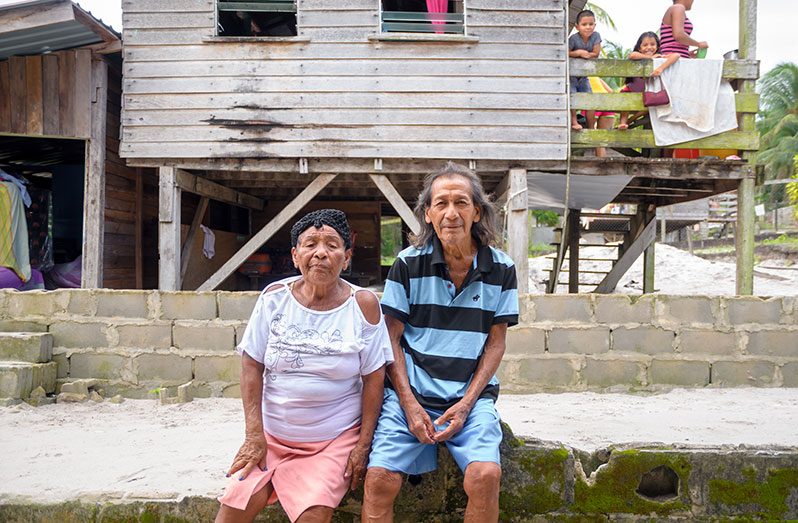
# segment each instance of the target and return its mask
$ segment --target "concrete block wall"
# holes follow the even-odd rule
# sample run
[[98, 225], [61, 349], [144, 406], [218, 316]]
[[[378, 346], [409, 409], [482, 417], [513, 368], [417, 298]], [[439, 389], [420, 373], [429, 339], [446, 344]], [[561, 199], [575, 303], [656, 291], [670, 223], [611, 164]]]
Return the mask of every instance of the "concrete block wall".
[[507, 351], [499, 373], [503, 391], [521, 393], [544, 391], [605, 390], [654, 390], [676, 387], [729, 387], [746, 386], [769, 387], [798, 387], [798, 297], [749, 297], [585, 295], [530, 295], [522, 298], [524, 314], [520, 325], [509, 329]]
[[[506, 354], [500, 370], [503, 392], [523, 393], [542, 391], [605, 390], [654, 390], [673, 387], [734, 387], [739, 386], [798, 387], [798, 298], [590, 295], [530, 295], [522, 298], [525, 312], [520, 325], [510, 329]], [[120, 393], [129, 397], [150, 397], [157, 387], [173, 387], [194, 380], [196, 396], [238, 396], [239, 357], [234, 352], [258, 295], [254, 292], [188, 292], [72, 290], [20, 292], [0, 290], [0, 332], [49, 332], [53, 339], [53, 361], [58, 363], [58, 383], [78, 378], [102, 379], [107, 394]]]

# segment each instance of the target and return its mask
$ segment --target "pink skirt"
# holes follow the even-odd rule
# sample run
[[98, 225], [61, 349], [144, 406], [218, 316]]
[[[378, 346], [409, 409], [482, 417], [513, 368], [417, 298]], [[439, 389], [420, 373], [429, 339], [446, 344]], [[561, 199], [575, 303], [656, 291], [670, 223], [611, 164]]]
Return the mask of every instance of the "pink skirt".
[[333, 440], [318, 442], [292, 442], [279, 439], [265, 432], [267, 443], [267, 470], [263, 471], [256, 466], [244, 480], [238, 481], [238, 473], [233, 475], [223, 495], [218, 499], [223, 504], [242, 511], [246, 508], [252, 496], [272, 482], [273, 491], [267, 503], [272, 504], [279, 500], [282, 507], [291, 521], [296, 521], [305, 510], [316, 505], [334, 508], [339, 505], [350, 484], [349, 478], [343, 478], [349, 455], [359, 438], [360, 426], [358, 425], [345, 431]]

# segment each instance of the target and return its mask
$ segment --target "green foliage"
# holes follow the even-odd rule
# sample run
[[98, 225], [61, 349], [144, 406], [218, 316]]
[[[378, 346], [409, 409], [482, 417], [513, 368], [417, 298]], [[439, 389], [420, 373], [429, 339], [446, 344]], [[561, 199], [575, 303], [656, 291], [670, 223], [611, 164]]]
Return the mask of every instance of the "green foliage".
[[559, 224], [559, 214], [554, 211], [534, 210], [529, 213], [536, 219], [537, 224], [541, 226], [553, 227]]
[[[786, 185], [785, 190], [790, 203], [793, 207], [794, 213], [796, 218], [798, 218], [798, 182], [794, 182]], [[798, 155], [794, 159], [794, 168], [793, 175], [798, 177]]]
[[388, 218], [382, 218], [381, 223], [381, 265], [392, 265], [395, 260], [397, 254], [401, 251], [402, 245], [402, 228], [401, 219], [397, 217], [392, 217]]
[[[609, 40], [603, 41], [602, 52], [602, 57], [608, 59], [615, 59], [622, 60], [627, 59], [632, 50], [625, 48], [620, 44]], [[619, 77], [607, 77], [603, 80], [608, 84], [616, 91], [625, 85], [625, 78]]]
[[539, 243], [531, 244], [530, 242], [528, 249], [528, 257], [537, 257], [556, 252], [556, 248], [554, 246], [547, 244]]
[[798, 247], [798, 237], [794, 237], [783, 234], [776, 238], [763, 240], [761, 245], [780, 245], [793, 246]]
[[615, 30], [616, 26], [611, 16], [603, 8], [596, 4], [592, 2], [587, 2], [585, 9], [593, 11], [596, 16], [597, 25], [603, 25], [612, 29]]

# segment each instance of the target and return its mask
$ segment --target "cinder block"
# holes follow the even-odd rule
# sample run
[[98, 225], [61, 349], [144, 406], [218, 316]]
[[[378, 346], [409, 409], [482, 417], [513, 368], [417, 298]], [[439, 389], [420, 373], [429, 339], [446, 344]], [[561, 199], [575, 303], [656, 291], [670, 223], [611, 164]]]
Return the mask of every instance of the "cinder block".
[[607, 388], [617, 386], [641, 386], [640, 378], [641, 368], [643, 363], [634, 361], [614, 359], [609, 360], [603, 359], [596, 359], [588, 357], [585, 364], [582, 374], [583, 381], [590, 387]]
[[629, 323], [644, 324], [652, 324], [654, 320], [654, 296], [649, 296], [635, 297], [627, 295], [617, 294], [600, 294], [594, 296], [595, 302], [595, 313], [596, 321], [600, 323], [617, 324], [625, 324]]
[[740, 386], [769, 386], [773, 384], [774, 380], [775, 364], [771, 362], [761, 361], [752, 361], [719, 361], [712, 363], [711, 374], [711, 382], [717, 385], [729, 387]]
[[24, 292], [15, 292], [7, 295], [7, 309], [9, 313], [9, 317], [19, 320], [24, 320], [30, 317], [50, 317], [57, 314], [65, 313], [68, 300], [68, 294], [62, 292], [52, 291], [26, 291]]
[[574, 328], [554, 328], [548, 333], [547, 340], [547, 348], [549, 353], [573, 353], [588, 354], [603, 353], [609, 351], [610, 341], [610, 334], [609, 328], [603, 327], [593, 327], [584, 329]]
[[248, 324], [244, 323], [239, 325], [235, 326], [235, 344], [236, 346], [242, 341], [244, 333]]
[[12, 398], [16, 399], [27, 398], [34, 387], [32, 386], [33, 380], [33, 369], [31, 364], [27, 364], [15, 362], [0, 362], [0, 398]]
[[57, 347], [91, 348], [108, 347], [108, 342], [106, 335], [106, 325], [102, 323], [86, 323], [64, 322], [58, 322], [50, 325], [49, 331], [53, 338], [53, 345]]
[[506, 346], [506, 354], [519, 355], [541, 354], [545, 352], [545, 331], [542, 329], [516, 326], [511, 328], [507, 331]]
[[194, 322], [196, 323], [176, 323], [173, 329], [173, 342], [175, 346], [181, 349], [191, 349], [221, 351], [226, 352], [234, 348], [234, 330], [232, 326], [209, 323]]
[[708, 385], [710, 381], [710, 364], [706, 361], [664, 360], [654, 359], [649, 369], [650, 383], [688, 387], [702, 387]]
[[0, 360], [36, 363], [42, 363], [49, 362], [52, 357], [52, 346], [53, 342], [51, 334], [45, 333], [0, 333]]
[[779, 324], [782, 310], [782, 302], [780, 298], [763, 299], [758, 297], [736, 297], [732, 298], [726, 298], [726, 302], [729, 320], [732, 325], [747, 324], [751, 323], [762, 324]]
[[147, 318], [149, 317], [147, 300], [150, 292], [142, 291], [109, 290], [97, 291], [97, 316], [104, 317]]
[[620, 327], [612, 330], [612, 350], [617, 351], [638, 352], [648, 354], [655, 354], [672, 353], [675, 336], [675, 332], [655, 327], [649, 327], [645, 326], [633, 328]]
[[216, 292], [200, 292], [193, 291], [189, 292], [160, 292], [161, 308], [161, 317], [165, 319], [211, 320], [217, 318]]
[[159, 354], [141, 354], [135, 357], [133, 361], [138, 370], [138, 376], [140, 380], [153, 380], [165, 382], [176, 385], [182, 384], [192, 379], [192, 358], [175, 354]]
[[719, 311], [719, 298], [715, 297], [699, 296], [660, 296], [656, 299], [665, 306], [666, 311], [666, 317], [672, 321], [676, 321], [684, 325], [699, 324], [716, 324], [715, 311]]
[[798, 358], [798, 330], [788, 330], [772, 330], [752, 332], [748, 334], [748, 340], [747, 353], [753, 355], [763, 355]]
[[234, 353], [222, 356], [212, 356], [198, 355], [194, 357], [194, 379], [201, 382], [223, 381], [224, 382], [235, 383], [239, 381], [241, 369], [241, 357]]
[[118, 379], [122, 378], [127, 358], [123, 356], [115, 354], [95, 353], [73, 353], [70, 358], [69, 373], [69, 378], [87, 378], [110, 379]]
[[73, 315], [86, 316], [94, 316], [97, 312], [97, 298], [94, 290], [86, 289], [72, 289], [69, 294], [68, 312]]
[[0, 332], [47, 332], [47, 324], [33, 321], [0, 320]]
[[783, 387], [798, 387], [798, 361], [793, 361], [785, 364], [781, 367], [781, 371], [783, 380]]
[[224, 388], [222, 392], [222, 397], [227, 398], [240, 398], [241, 396], [240, 384], [233, 384]]
[[253, 310], [259, 294], [255, 292], [217, 292], [218, 306], [218, 317], [223, 320], [248, 320]]
[[2, 320], [8, 316], [8, 312], [7, 297], [12, 291], [9, 289], [0, 289], [0, 325], [2, 325]]
[[534, 297], [535, 309], [535, 322], [543, 322], [547, 321], [556, 322], [581, 322], [588, 323], [592, 322], [590, 295], [540, 295]]
[[54, 349], [52, 357], [52, 361], [57, 364], [57, 379], [64, 379], [68, 377], [69, 373], [69, 352], [63, 349]]
[[529, 358], [519, 362], [518, 384], [522, 386], [529, 386], [537, 388], [556, 388], [569, 387], [575, 385], [578, 380], [578, 373], [571, 359], [560, 357], [544, 357]]
[[41, 386], [47, 393], [51, 393], [55, 392], [57, 377], [57, 363], [53, 362], [46, 363], [32, 364], [33, 379], [32, 386], [34, 388]]
[[735, 333], [731, 332], [721, 332], [713, 330], [685, 330], [681, 332], [678, 341], [678, 346], [681, 353], [685, 354], [690, 353], [711, 354], [734, 355], [739, 353]]
[[172, 331], [171, 324], [162, 324], [158, 325], [152, 323], [142, 324], [120, 325], [116, 327], [119, 336], [118, 345], [122, 347], [155, 348], [168, 349], [172, 344]]

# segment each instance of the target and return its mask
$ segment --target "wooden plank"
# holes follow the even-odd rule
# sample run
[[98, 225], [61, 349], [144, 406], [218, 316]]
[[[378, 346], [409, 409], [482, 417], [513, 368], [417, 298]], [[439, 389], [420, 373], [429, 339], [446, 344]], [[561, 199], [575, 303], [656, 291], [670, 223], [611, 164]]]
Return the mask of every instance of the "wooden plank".
[[[572, 109], [598, 110], [615, 111], [640, 111], [647, 110], [643, 103], [642, 93], [599, 93], [593, 94], [581, 93], [570, 94]], [[759, 95], [756, 93], [735, 93], [736, 107], [736, 111], [742, 113], [757, 113], [759, 109]]]
[[183, 244], [181, 255], [180, 281], [183, 282], [190, 258], [192, 252], [192, 248], [194, 240], [206, 213], [209, 202], [209, 197], [202, 197], [200, 200], [191, 224], [186, 238]]
[[171, 0], [167, 3], [162, 0], [123, 0], [121, 3], [124, 17], [126, 18], [128, 14], [137, 13], [183, 13], [202, 12], [213, 13], [214, 4], [214, 0]]
[[55, 54], [57, 54], [59, 61], [59, 119], [60, 135], [70, 137], [79, 136], [75, 127], [75, 113], [77, 106], [76, 100], [77, 94], [75, 90], [75, 51], [63, 51]]
[[297, 197], [287, 205], [266, 225], [247, 242], [241, 249], [204, 283], [198, 287], [197, 291], [213, 290], [235, 271], [241, 264], [279, 230], [317, 194], [337, 176], [334, 174], [322, 174], [309, 183]]
[[508, 253], [513, 260], [515, 266], [517, 281], [518, 295], [524, 295], [528, 293], [528, 259], [529, 255], [528, 246], [529, 237], [528, 228], [528, 218], [527, 173], [526, 169], [511, 169], [508, 174], [509, 178], [509, 191], [507, 203], [507, 215]]
[[475, 10], [467, 9], [467, 15], [466, 22], [469, 27], [483, 26], [486, 27], [496, 26], [505, 27], [545, 27], [561, 29], [564, 25], [564, 14], [562, 10], [556, 11], [515, 11], [505, 10], [501, 11]]
[[219, 201], [259, 211], [263, 210], [265, 206], [265, 202], [259, 198], [240, 192], [215, 182], [195, 175], [179, 169], [176, 174], [176, 182], [182, 190], [190, 192]]
[[0, 98], [0, 130], [7, 131], [11, 131], [11, 83], [9, 67], [9, 60], [0, 61], [0, 93], [4, 93]]
[[334, 13], [325, 10], [313, 11], [308, 11], [303, 8], [299, 13], [298, 25], [302, 28], [324, 28], [333, 25], [337, 27], [358, 27], [364, 35], [368, 32], [372, 32], [377, 29], [379, 21], [379, 15], [377, 9], [365, 10], [337, 11]]
[[10, 85], [10, 90], [9, 94], [11, 115], [10, 120], [10, 132], [24, 135], [27, 131], [27, 117], [26, 112], [27, 106], [25, 100], [26, 78], [26, 62], [24, 57], [10, 57], [8, 61], [9, 65]]
[[148, 29], [124, 30], [124, 37], [125, 45], [171, 46], [175, 45], [192, 44], [198, 45], [203, 43], [203, 39], [214, 36], [214, 28], [213, 24], [209, 24], [205, 29], [195, 28]]
[[137, 289], [142, 289], [144, 285], [143, 278], [143, 223], [144, 219], [143, 206], [144, 188], [143, 169], [136, 169], [135, 188], [135, 206], [134, 239], [135, 275], [135, 285]]
[[553, 44], [562, 43], [565, 38], [565, 33], [564, 28], [532, 27], [510, 27], [468, 26], [468, 34], [471, 36], [478, 36], [481, 41], [499, 43], [521, 43], [544, 44]]
[[58, 67], [59, 61], [59, 57], [53, 54], [49, 54], [42, 57], [43, 84], [42, 88], [43, 108], [43, 134], [52, 136], [60, 134], [59, 116], [60, 112], [59, 89], [59, 72]]
[[369, 174], [370, 178], [383, 194], [412, 232], [417, 235], [421, 232], [421, 224], [416, 217], [411, 209], [387, 177], [381, 174]]
[[697, 148], [712, 149], [728, 149], [757, 150], [759, 146], [759, 134], [755, 131], [732, 131], [698, 140], [667, 146], [656, 146], [653, 131], [638, 129], [628, 130], [588, 130], [571, 132], [572, 145], [577, 148], [590, 148], [598, 146], [615, 147], [650, 148], [693, 149]]
[[166, 13], [162, 12], [148, 13], [134, 13], [126, 12], [124, 18], [124, 27], [125, 31], [133, 30], [150, 29], [168, 30], [177, 29], [202, 29], [213, 28], [214, 24], [214, 13], [206, 11], [190, 12], [182, 12]]
[[624, 251], [620, 258], [613, 266], [611, 270], [596, 288], [594, 292], [599, 293], [610, 293], [614, 290], [621, 278], [628, 270], [637, 259], [656, 239], [656, 229], [657, 221], [654, 216], [650, 218], [642, 232]]
[[74, 16], [71, 3], [67, 2], [53, 2], [43, 5], [36, 5], [28, 7], [21, 7], [0, 11], [0, 34], [32, 29], [74, 21]]
[[[610, 60], [606, 59], [594, 60], [586, 60], [578, 59], [570, 59], [570, 73], [574, 76], [628, 77], [649, 77], [653, 69], [652, 60]], [[725, 60], [722, 75], [726, 79], [756, 79], [759, 75], [759, 62], [752, 60]]]
[[536, 0], [532, 2], [528, 0], [468, 0], [467, 7], [468, 10], [503, 10], [520, 11], [524, 10], [533, 11], [562, 11], [562, 0]]
[[25, 58], [26, 76], [26, 86], [24, 94], [26, 109], [27, 134], [36, 135], [43, 135], [43, 94], [42, 89], [43, 85], [42, 70], [42, 56], [29, 56]]
[[568, 238], [567, 236], [569, 259], [569, 263], [568, 276], [569, 274], [568, 289], [568, 293], [579, 293], [579, 279], [580, 273], [579, 269], [580, 251], [580, 239], [581, 227], [580, 222], [581, 214], [581, 209], [570, 209], [567, 217], [568, 223]]
[[84, 187], [83, 230], [82, 275], [81, 287], [86, 288], [103, 288], [103, 252], [105, 213], [105, 169], [106, 145], [107, 64], [103, 61], [96, 61], [91, 64], [90, 92], [97, 92], [97, 99], [89, 106], [90, 138], [86, 148]]
[[159, 170], [159, 228], [158, 232], [159, 248], [159, 257], [158, 288], [163, 291], [172, 291], [181, 289], [180, 274], [181, 267], [180, 260], [180, 224], [181, 192], [176, 180], [176, 169], [162, 166]]
[[[74, 86], [75, 94], [75, 114], [74, 118], [76, 135], [83, 137], [89, 137], [91, 134], [91, 119], [92, 105], [99, 95], [92, 83], [92, 53], [88, 50], [77, 50], [75, 53], [75, 82]], [[107, 77], [103, 85], [107, 86]], [[103, 95], [107, 100], [107, 92]], [[103, 111], [105, 111], [105, 105], [103, 105]], [[107, 88], [103, 86], [103, 91]]]
[[629, 158], [571, 158], [572, 174], [595, 176], [612, 175], [623, 175], [648, 178], [687, 179], [695, 178], [700, 179], [753, 177], [754, 173], [752, 166], [744, 161], [718, 160], [688, 160]]

